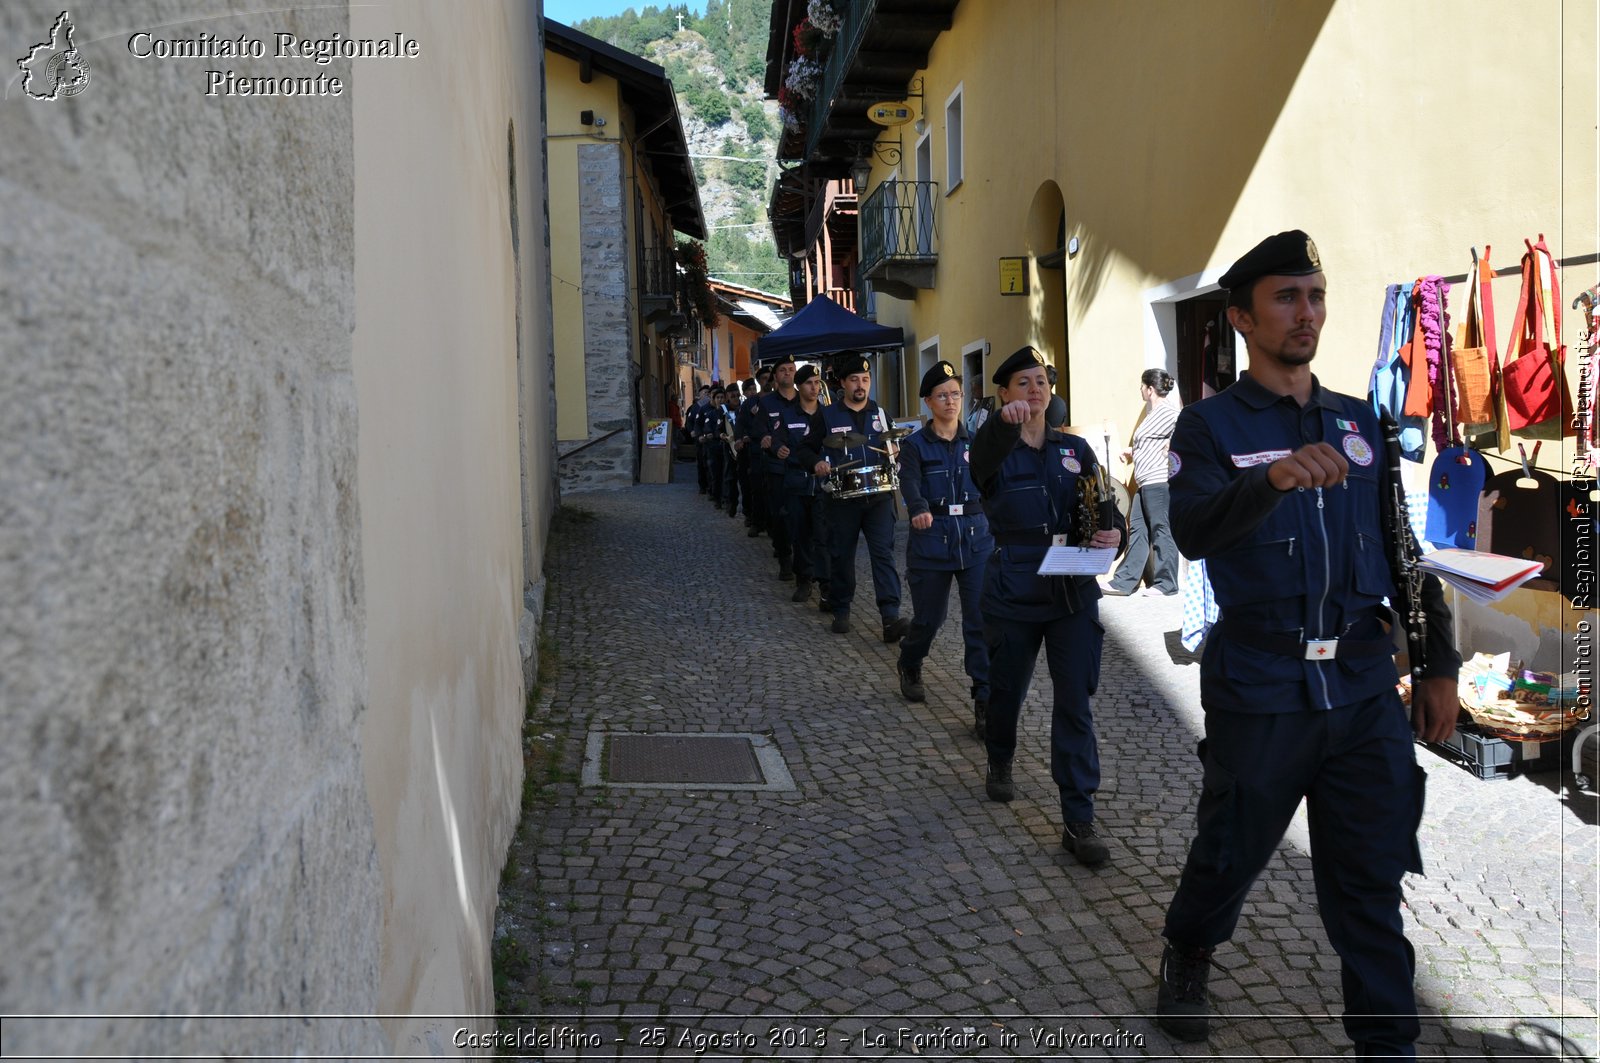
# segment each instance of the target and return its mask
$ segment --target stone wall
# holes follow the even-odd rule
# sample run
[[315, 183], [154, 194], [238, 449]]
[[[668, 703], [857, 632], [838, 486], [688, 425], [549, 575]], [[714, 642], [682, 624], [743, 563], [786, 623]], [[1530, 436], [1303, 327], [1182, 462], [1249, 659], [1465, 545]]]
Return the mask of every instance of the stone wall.
[[589, 438], [592, 442], [580, 451], [571, 442], [563, 445], [571, 456], [561, 461], [561, 485], [564, 490], [628, 487], [635, 483], [637, 454], [637, 404], [634, 396], [636, 309], [631, 297], [628, 228], [631, 211], [625, 196], [621, 150], [616, 143], [582, 144], [577, 151], [583, 300], [584, 362]]
[[[456, 1029], [492, 1030], [490, 936], [500, 867], [519, 811], [525, 672], [536, 641], [546, 531], [555, 500], [539, 6], [508, 0], [448, 6], [412, 0], [241, 13], [222, 3], [134, 1], [74, 6], [75, 38], [91, 80], [76, 97], [26, 100], [12, 77], [0, 113], [0, 586], [7, 588], [0, 616], [0, 841], [0, 1013], [160, 1013], [173, 1019], [6, 1021], [6, 1053], [357, 1057], [387, 1053], [456, 1054]], [[419, 58], [312, 63], [271, 57], [278, 31], [304, 39], [414, 37]], [[127, 35], [144, 26], [161, 37], [242, 36], [266, 42], [266, 60], [135, 59]], [[253, 76], [339, 77], [339, 96], [207, 97], [207, 67]], [[48, 37], [61, 8], [27, 0], [0, 5], [0, 37], [14, 58]], [[201, 1021], [200, 1013], [385, 1015], [384, 1019]]]
[[[135, 60], [126, 49], [128, 27], [182, 24], [197, 5], [135, 1], [74, 7], [76, 41], [91, 77], [81, 94], [48, 102], [23, 98], [13, 77], [0, 113], [0, 347], [6, 363], [0, 400], [0, 695], [6, 738], [0, 745], [0, 1013], [373, 1013], [377, 1000], [383, 884], [361, 767], [357, 725], [366, 703], [365, 598], [357, 482], [357, 396], [350, 354], [356, 315], [351, 97], [206, 99], [204, 62]], [[6, 1023], [7, 1054], [270, 1052], [344, 1055], [388, 1049], [376, 1021], [276, 1022], [248, 1030], [175, 1020]], [[346, 9], [302, 9], [273, 21], [227, 16], [207, 23], [222, 36], [288, 30], [312, 38], [350, 31]], [[49, 37], [59, 3], [0, 4], [0, 35], [10, 59]], [[314, 68], [350, 84], [350, 61]], [[288, 73], [268, 60], [253, 72]]]

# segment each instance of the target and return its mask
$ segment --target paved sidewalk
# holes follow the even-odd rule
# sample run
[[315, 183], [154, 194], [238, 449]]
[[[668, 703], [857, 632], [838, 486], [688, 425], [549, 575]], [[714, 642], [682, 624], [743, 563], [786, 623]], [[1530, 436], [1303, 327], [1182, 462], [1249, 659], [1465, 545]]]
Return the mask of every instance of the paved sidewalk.
[[[593, 518], [570, 523], [553, 545], [546, 622], [558, 663], [529, 721], [529, 749], [559, 754], [560, 777], [530, 799], [503, 881], [495, 950], [502, 970], [502, 1029], [524, 1038], [513, 1058], [1327, 1058], [1350, 1054], [1339, 1021], [1339, 971], [1318, 920], [1302, 818], [1258, 884], [1211, 984], [1220, 1015], [1207, 1044], [1173, 1043], [1151, 1020], [1163, 914], [1187, 850], [1199, 783], [1197, 665], [1175, 663], [1178, 599], [1132, 597], [1101, 602], [1108, 633], [1096, 714], [1104, 776], [1097, 809], [1113, 846], [1110, 866], [1087, 871], [1059, 850], [1060, 817], [1047, 763], [1049, 680], [1041, 662], [1024, 713], [1013, 804], [983, 799], [983, 750], [972, 737], [956, 620], [947, 623], [923, 672], [929, 701], [911, 705], [898, 695], [894, 648], [881, 644], [863, 546], [853, 633], [833, 636], [814, 604], [791, 604], [765, 538], [747, 539], [741, 522], [716, 513], [690, 483], [566, 497]], [[1595, 1057], [1597, 936], [1595, 799], [1563, 790], [1564, 773], [1487, 783], [1421, 749], [1430, 784], [1422, 840], [1429, 875], [1408, 880], [1410, 938], [1417, 949], [1424, 1057]], [[770, 736], [796, 785], [789, 791], [582, 786], [578, 772], [594, 732], [755, 733]]]

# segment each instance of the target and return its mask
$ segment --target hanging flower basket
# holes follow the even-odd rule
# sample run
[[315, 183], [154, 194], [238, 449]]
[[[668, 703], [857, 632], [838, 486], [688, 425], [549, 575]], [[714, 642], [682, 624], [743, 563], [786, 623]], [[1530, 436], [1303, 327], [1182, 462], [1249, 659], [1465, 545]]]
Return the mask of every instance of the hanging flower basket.
[[715, 297], [709, 286], [709, 275], [705, 247], [697, 242], [685, 239], [677, 244], [678, 258], [686, 276], [689, 296], [697, 316], [707, 328], [714, 328], [719, 320]]
[[809, 100], [814, 97], [821, 78], [822, 69], [820, 64], [809, 58], [801, 56], [790, 63], [784, 83], [793, 98], [801, 100]]
[[830, 0], [810, 0], [807, 10], [807, 21], [826, 38], [831, 38], [837, 34], [843, 19], [838, 10]]

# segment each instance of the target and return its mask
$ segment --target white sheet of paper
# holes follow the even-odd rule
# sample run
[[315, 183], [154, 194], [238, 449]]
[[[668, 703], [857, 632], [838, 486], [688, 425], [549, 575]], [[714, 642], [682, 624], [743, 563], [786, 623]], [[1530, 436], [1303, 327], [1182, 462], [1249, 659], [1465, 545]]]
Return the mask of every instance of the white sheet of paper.
[[1116, 556], [1116, 548], [1100, 548], [1069, 546], [1050, 546], [1038, 570], [1038, 575], [1100, 575], [1110, 572]]

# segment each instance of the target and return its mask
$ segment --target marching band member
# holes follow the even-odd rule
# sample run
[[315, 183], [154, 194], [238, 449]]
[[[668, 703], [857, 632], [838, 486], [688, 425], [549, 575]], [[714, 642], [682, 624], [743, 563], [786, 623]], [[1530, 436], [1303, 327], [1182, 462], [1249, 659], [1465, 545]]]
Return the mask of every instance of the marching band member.
[[947, 614], [951, 580], [956, 580], [961, 598], [965, 670], [971, 681], [976, 737], [984, 739], [989, 690], [989, 660], [979, 603], [986, 559], [995, 547], [971, 471], [968, 432], [960, 417], [964, 386], [949, 361], [938, 361], [922, 377], [919, 392], [931, 419], [905, 440], [900, 453], [900, 485], [911, 525], [906, 548], [906, 573], [915, 614], [908, 634], [901, 644], [898, 671], [901, 693], [911, 701], [925, 700], [920, 666]]
[[[849, 612], [854, 597], [856, 547], [861, 536], [866, 535], [877, 605], [883, 624], [883, 642], [897, 643], [909, 628], [909, 621], [899, 615], [900, 585], [893, 558], [894, 519], [892, 489], [849, 498], [828, 497], [824, 514], [832, 532], [829, 599], [833, 610], [832, 632], [842, 634], [850, 630]], [[857, 352], [839, 356], [834, 369], [841, 382], [840, 401], [818, 411], [826, 433], [822, 453], [807, 451], [804, 456], [817, 476], [829, 476], [835, 471], [866, 470], [877, 466], [887, 471], [891, 460], [884, 436], [890, 426], [886, 415], [870, 397], [871, 374], [868, 360]], [[864, 442], [845, 444], [846, 437], [863, 438]]]
[[756, 417], [759, 456], [764, 468], [764, 494], [766, 502], [766, 526], [773, 543], [773, 552], [779, 563], [778, 579], [786, 581], [794, 578], [783, 485], [785, 462], [777, 454], [776, 435], [782, 425], [797, 394], [793, 382], [796, 365], [792, 355], [784, 355], [769, 363], [772, 375], [773, 388], [759, 396]]
[[[1052, 541], [1080, 546], [1088, 529], [1080, 527], [1078, 479], [1096, 477], [1097, 458], [1085, 439], [1048, 428], [1045, 418], [1051, 394], [1043, 356], [1027, 345], [1008, 358], [991, 377], [998, 389], [997, 410], [980, 428], [971, 443], [971, 474], [979, 487], [997, 548], [985, 568], [982, 612], [990, 654], [991, 694], [986, 732], [989, 764], [985, 791], [993, 801], [1011, 801], [1014, 796], [1012, 766], [1019, 715], [1043, 641], [1054, 693], [1051, 735], [1051, 771], [1058, 788], [1064, 823], [1062, 846], [1088, 867], [1106, 862], [1109, 850], [1095, 827], [1093, 797], [1101, 778], [1090, 701], [1098, 683], [1104, 630], [1098, 619], [1099, 587], [1092, 576], [1041, 576], [1036, 573]], [[1117, 513], [1114, 527], [1096, 529], [1087, 545], [1116, 548], [1122, 541], [1126, 522]]]
[[819, 398], [821, 381], [815, 366], [806, 364], [795, 372], [796, 399], [788, 408], [775, 436], [776, 452], [786, 465], [783, 480], [784, 504], [792, 550], [796, 588], [791, 598], [795, 603], [808, 601], [813, 582], [820, 584], [822, 600], [827, 601], [829, 579], [828, 546], [824, 537], [817, 479], [810, 466], [804, 463], [800, 451], [821, 408]]

